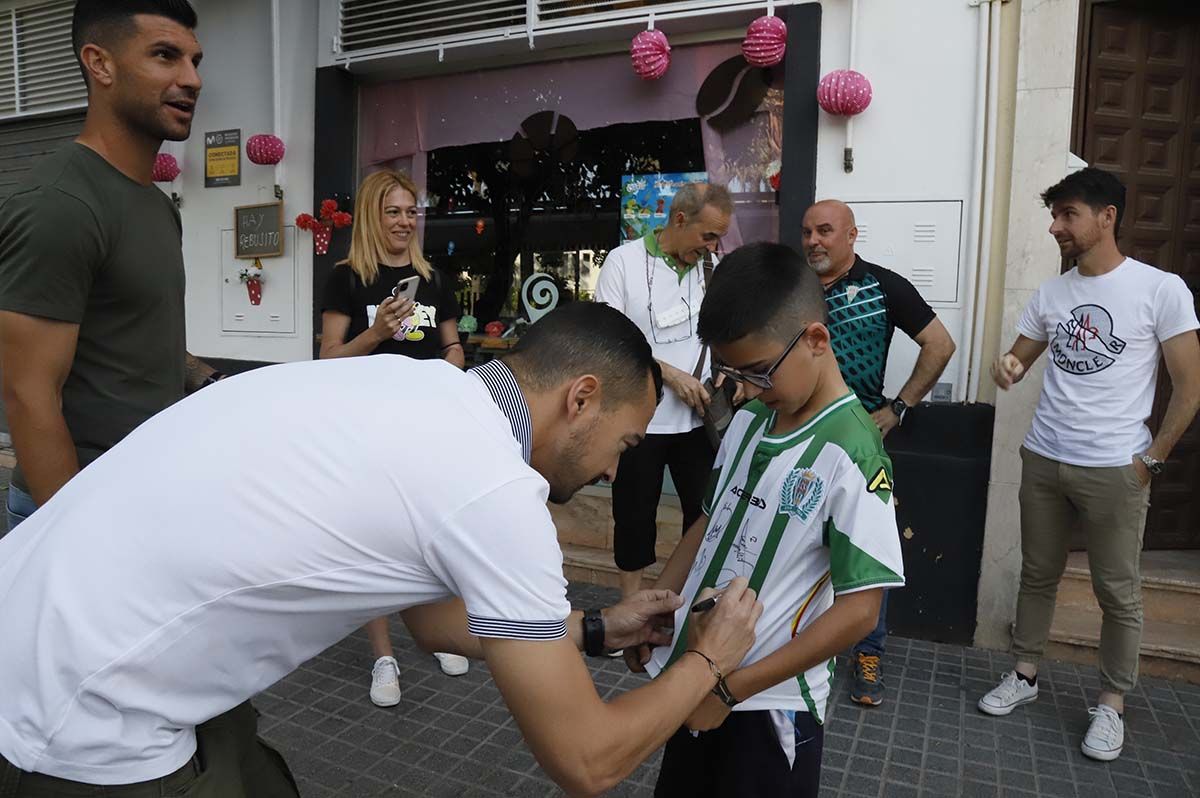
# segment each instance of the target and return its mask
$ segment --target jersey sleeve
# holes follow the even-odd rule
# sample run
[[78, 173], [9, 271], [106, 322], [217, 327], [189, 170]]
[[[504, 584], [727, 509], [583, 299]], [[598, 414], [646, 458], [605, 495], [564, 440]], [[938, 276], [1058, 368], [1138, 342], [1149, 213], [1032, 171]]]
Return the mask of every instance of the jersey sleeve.
[[355, 280], [353, 273], [348, 264], [336, 265], [327, 277], [322, 294], [322, 311], [333, 311], [353, 318], [354, 312], [352, 297], [352, 290]]
[[873, 588], [899, 587], [904, 585], [903, 562], [892, 498], [892, 466], [889, 458], [880, 451], [850, 460], [848, 456], [840, 469], [829, 498], [829, 516], [826, 522], [826, 535], [830, 553], [831, 580], [835, 596]]
[[875, 274], [886, 293], [886, 301], [888, 312], [895, 327], [914, 339], [936, 316], [935, 312], [920, 294], [912, 283], [900, 275], [886, 269], [875, 267]]
[[1171, 274], [1164, 279], [1157, 292], [1155, 303], [1155, 333], [1159, 342], [1163, 342], [1180, 334], [1200, 328], [1193, 296], [1186, 284], [1178, 275]]
[[423, 545], [427, 566], [465, 603], [470, 634], [481, 637], [529, 640], [555, 640], [566, 636], [566, 618], [570, 614], [562, 557], [555, 528], [546, 505], [547, 489], [544, 481], [526, 476], [502, 484], [464, 505], [448, 517]]
[[1041, 310], [1041, 303], [1042, 289], [1038, 289], [1028, 303], [1017, 322], [1016, 329], [1018, 334], [1035, 341], [1042, 342], [1048, 341], [1048, 336], [1046, 332]]
[[625, 279], [625, 266], [623, 254], [614, 249], [606, 259], [601, 268], [594, 295], [594, 300], [608, 305], [624, 313], [626, 312], [626, 298], [624, 285]]
[[93, 281], [103, 264], [106, 248], [101, 228], [90, 208], [78, 199], [54, 188], [42, 188], [11, 196], [0, 211], [0, 310], [14, 312], [77, 324], [82, 323]]

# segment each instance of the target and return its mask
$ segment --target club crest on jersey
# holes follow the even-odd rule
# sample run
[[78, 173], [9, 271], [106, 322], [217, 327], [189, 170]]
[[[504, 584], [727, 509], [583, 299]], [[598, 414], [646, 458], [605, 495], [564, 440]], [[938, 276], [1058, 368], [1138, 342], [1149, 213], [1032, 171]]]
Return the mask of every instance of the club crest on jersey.
[[817, 473], [807, 468], [799, 468], [791, 470], [781, 489], [780, 503], [781, 511], [806, 522], [819, 506], [823, 493], [823, 482]]

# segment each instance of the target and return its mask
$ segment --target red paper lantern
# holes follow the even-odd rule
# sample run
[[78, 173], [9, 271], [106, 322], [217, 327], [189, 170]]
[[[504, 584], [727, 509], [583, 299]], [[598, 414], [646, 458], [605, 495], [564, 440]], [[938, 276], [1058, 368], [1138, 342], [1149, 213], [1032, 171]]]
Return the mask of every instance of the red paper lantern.
[[754, 66], [763, 67], [774, 66], [782, 61], [786, 50], [787, 28], [783, 20], [771, 15], [758, 18], [751, 23], [742, 44], [742, 52], [747, 62]]
[[285, 146], [281, 139], [271, 134], [257, 134], [248, 138], [246, 142], [246, 151], [248, 159], [255, 164], [264, 165], [273, 165], [278, 163], [283, 159], [285, 152]]
[[662, 77], [668, 69], [670, 62], [670, 46], [665, 35], [660, 30], [648, 30], [640, 32], [633, 40], [631, 47], [631, 57], [634, 70], [641, 79], [648, 80], [654, 80]]
[[817, 95], [818, 103], [827, 112], [834, 115], [851, 116], [859, 114], [869, 106], [872, 98], [872, 88], [868, 79], [857, 71], [846, 69], [831, 71], [820, 80]]
[[175, 157], [168, 153], [159, 153], [156, 157], [152, 172], [152, 179], [156, 182], [160, 182], [167, 183], [172, 182], [180, 175], [181, 170]]

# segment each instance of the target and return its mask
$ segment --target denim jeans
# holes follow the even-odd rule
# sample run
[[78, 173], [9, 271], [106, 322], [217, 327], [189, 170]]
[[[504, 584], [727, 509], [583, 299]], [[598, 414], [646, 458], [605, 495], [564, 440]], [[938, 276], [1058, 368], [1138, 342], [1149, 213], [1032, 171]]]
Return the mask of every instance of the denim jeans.
[[883, 590], [878, 620], [876, 628], [854, 647], [854, 654], [863, 653], [868, 655], [881, 656], [885, 653], [885, 648], [887, 633], [886, 619], [888, 603], [888, 590]]
[[10, 532], [19, 524], [30, 516], [37, 508], [31, 496], [24, 491], [10, 484], [7, 497], [7, 528], [4, 533]]

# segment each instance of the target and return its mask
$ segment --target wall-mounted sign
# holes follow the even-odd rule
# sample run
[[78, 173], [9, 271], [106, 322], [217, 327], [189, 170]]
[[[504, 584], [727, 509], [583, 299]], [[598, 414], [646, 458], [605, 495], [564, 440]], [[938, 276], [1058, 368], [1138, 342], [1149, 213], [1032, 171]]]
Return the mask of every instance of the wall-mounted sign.
[[205, 187], [239, 186], [240, 182], [241, 129], [205, 132]]
[[283, 219], [281, 201], [263, 204], [235, 207], [234, 232], [235, 258], [250, 259], [281, 256], [283, 252]]

